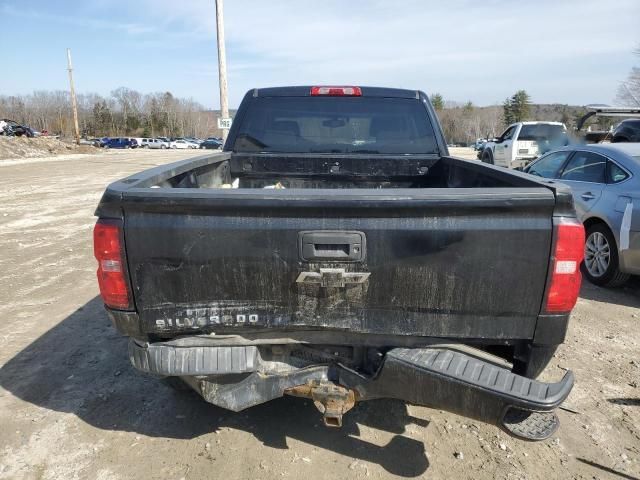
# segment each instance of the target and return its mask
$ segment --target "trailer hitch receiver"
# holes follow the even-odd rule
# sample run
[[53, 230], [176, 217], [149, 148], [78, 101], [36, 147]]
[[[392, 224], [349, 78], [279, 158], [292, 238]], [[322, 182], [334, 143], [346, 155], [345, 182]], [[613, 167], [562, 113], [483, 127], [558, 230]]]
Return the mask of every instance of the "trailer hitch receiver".
[[317, 409], [322, 413], [325, 426], [332, 427], [342, 427], [342, 416], [349, 411], [355, 404], [356, 399], [355, 392], [340, 385], [335, 384], [331, 382], [313, 382], [287, 389], [285, 393], [289, 395], [308, 398], [312, 399]]

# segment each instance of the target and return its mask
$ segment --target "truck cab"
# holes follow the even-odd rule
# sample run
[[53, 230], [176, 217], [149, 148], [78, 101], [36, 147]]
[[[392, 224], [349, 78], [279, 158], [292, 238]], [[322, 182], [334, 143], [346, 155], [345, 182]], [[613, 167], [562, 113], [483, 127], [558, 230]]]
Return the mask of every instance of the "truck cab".
[[566, 126], [559, 122], [519, 122], [511, 125], [498, 137], [492, 141], [486, 143], [478, 156], [483, 162], [507, 168], [520, 170], [541, 155], [553, 149], [568, 145]]

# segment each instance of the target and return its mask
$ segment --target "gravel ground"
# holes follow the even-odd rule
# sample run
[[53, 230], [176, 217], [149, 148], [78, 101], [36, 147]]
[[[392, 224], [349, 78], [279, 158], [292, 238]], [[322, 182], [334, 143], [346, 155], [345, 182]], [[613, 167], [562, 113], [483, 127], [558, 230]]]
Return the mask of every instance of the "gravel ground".
[[455, 157], [472, 160], [478, 160], [477, 156], [477, 152], [471, 148], [465, 147], [450, 147], [449, 150], [450, 155]]
[[362, 403], [346, 416], [343, 429], [326, 429], [311, 402], [288, 397], [236, 414], [208, 405], [193, 393], [177, 393], [155, 379], [139, 374], [127, 362], [126, 341], [111, 328], [97, 297], [91, 236], [94, 209], [107, 182], [161, 163], [186, 158], [194, 152], [125, 151], [87, 156], [75, 155], [43, 159], [0, 162], [0, 317], [0, 472], [0, 479], [255, 478], [378, 478], [571, 479], [640, 478], [640, 283], [636, 280], [621, 290], [606, 290], [586, 284], [572, 319], [567, 343], [561, 347], [544, 375], [548, 379], [559, 379], [566, 368], [575, 371], [578, 381], [560, 416], [562, 424], [557, 436], [544, 443], [528, 443], [509, 438], [496, 428], [438, 411], [388, 400]]

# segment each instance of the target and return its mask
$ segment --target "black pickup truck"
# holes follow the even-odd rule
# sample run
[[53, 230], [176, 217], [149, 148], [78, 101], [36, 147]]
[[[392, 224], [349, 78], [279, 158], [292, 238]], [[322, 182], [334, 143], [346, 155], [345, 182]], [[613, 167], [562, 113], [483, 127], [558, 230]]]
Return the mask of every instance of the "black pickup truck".
[[288, 394], [313, 399], [328, 426], [341, 426], [342, 416], [360, 400], [393, 398], [450, 411], [497, 425], [516, 437], [532, 440], [547, 439], [559, 425], [554, 411], [569, 394], [574, 380], [570, 371], [555, 384], [535, 380], [565, 337], [569, 316], [579, 294], [584, 232], [575, 215], [570, 191], [562, 185], [480, 163], [450, 157], [438, 120], [427, 96], [419, 91], [365, 87], [286, 87], [249, 90], [239, 108], [223, 151], [153, 168], [109, 185], [98, 207], [94, 238], [101, 295], [115, 328], [130, 337], [129, 360], [140, 370], [191, 386], [207, 401], [235, 412]]

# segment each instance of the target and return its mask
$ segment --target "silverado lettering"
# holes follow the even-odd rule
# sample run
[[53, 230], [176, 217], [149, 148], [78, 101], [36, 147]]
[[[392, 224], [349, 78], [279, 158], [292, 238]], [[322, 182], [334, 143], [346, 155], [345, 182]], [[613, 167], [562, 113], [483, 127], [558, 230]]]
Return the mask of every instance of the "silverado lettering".
[[208, 309], [198, 309], [196, 310], [187, 310], [182, 317], [158, 319], [155, 320], [155, 326], [162, 328], [168, 328], [175, 327], [179, 328], [190, 327], [203, 327], [222, 324], [234, 324], [232, 323], [243, 324], [248, 323], [253, 324], [257, 324], [260, 317], [256, 314], [217, 315], [211, 315]]

